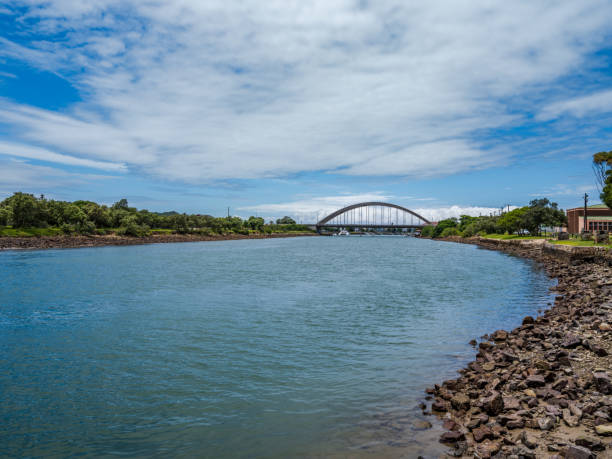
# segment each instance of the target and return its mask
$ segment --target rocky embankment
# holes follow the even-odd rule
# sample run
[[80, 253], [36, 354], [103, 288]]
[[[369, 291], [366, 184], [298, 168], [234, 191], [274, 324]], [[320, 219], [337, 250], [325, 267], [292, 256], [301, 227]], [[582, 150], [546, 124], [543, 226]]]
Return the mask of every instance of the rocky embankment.
[[[557, 282], [555, 304], [538, 317], [524, 317], [522, 325], [509, 332], [500, 330], [471, 343], [479, 348], [476, 359], [460, 372], [460, 377], [427, 389], [432, 411], [443, 419], [445, 431], [439, 440], [449, 445], [455, 457], [544, 458], [612, 458], [612, 259], [609, 252], [556, 246], [542, 242], [525, 243], [472, 239], [455, 241], [473, 243], [537, 260]], [[428, 412], [428, 405], [422, 404], [424, 411]]]
[[207, 236], [180, 234], [155, 234], [144, 237], [135, 237], [111, 235], [101, 236], [89, 236], [81, 235], [67, 236], [17, 237], [0, 237], [0, 250], [37, 249], [66, 248], [72, 248], [106, 246], [134, 245], [160, 243], [191, 242], [248, 239], [256, 239], [279, 238], [318, 235], [315, 233], [280, 233], [276, 234], [263, 234], [241, 235], [237, 234], [229, 235]]

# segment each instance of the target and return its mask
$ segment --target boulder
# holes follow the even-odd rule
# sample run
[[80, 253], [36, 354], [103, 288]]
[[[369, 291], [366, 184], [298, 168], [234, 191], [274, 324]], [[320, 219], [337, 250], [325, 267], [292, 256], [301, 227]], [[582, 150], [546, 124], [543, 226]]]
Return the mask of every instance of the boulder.
[[612, 424], [603, 424], [595, 426], [595, 430], [598, 435], [605, 436], [612, 436]]
[[567, 450], [565, 455], [565, 459], [595, 459], [595, 457], [591, 451], [587, 448], [579, 446], [572, 445], [567, 448]]
[[450, 432], [445, 432], [441, 435], [440, 440], [440, 442], [445, 443], [456, 443], [465, 439], [465, 435], [461, 432], [455, 431], [448, 431]]
[[545, 416], [547, 417], [540, 418], [537, 420], [539, 428], [544, 431], [547, 431], [553, 429], [555, 425], [555, 420], [554, 418], [550, 416]]
[[563, 348], [570, 349], [575, 348], [580, 345], [582, 344], [582, 340], [578, 337], [574, 335], [570, 334], [566, 335], [561, 345]]
[[494, 416], [502, 412], [504, 408], [504, 404], [502, 395], [498, 392], [493, 391], [491, 395], [482, 399], [481, 398], [482, 406], [483, 410], [488, 414]]
[[527, 377], [525, 381], [528, 387], [541, 387], [545, 386], [546, 383], [543, 375], [535, 374]]
[[594, 372], [593, 375], [593, 382], [598, 392], [605, 394], [612, 394], [612, 384], [608, 375], [604, 372]]
[[451, 398], [451, 406], [456, 410], [460, 410], [467, 411], [470, 407], [470, 398], [466, 395], [462, 393], [457, 394]]
[[475, 441], [480, 443], [486, 439], [494, 439], [494, 434], [492, 430], [488, 426], [484, 425], [482, 426], [477, 428], [472, 431], [473, 436]]

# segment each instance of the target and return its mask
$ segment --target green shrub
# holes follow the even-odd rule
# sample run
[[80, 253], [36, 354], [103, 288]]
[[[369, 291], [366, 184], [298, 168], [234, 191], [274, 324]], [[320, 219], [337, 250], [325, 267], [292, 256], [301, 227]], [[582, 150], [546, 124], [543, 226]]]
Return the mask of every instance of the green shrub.
[[421, 231], [421, 236], [424, 237], [432, 237], [433, 235], [434, 230], [434, 226], [430, 225], [426, 225], [428, 226], [424, 226]]
[[440, 237], [459, 236], [460, 234], [458, 228], [454, 227], [447, 227], [441, 232]]

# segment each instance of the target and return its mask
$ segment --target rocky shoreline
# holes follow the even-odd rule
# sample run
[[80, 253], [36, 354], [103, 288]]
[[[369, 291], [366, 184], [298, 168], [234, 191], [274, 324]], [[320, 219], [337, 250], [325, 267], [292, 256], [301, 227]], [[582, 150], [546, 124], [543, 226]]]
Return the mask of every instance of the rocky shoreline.
[[520, 326], [511, 331], [498, 330], [471, 343], [479, 349], [476, 359], [459, 372], [461, 376], [427, 389], [426, 403], [421, 404], [424, 414], [432, 413], [443, 419], [445, 431], [439, 440], [452, 448], [451, 456], [487, 458], [612, 458], [612, 264], [611, 251], [588, 248], [557, 246], [541, 241], [502, 241], [479, 238], [451, 238], [453, 242], [469, 243], [536, 260], [557, 281], [555, 303], [538, 317], [525, 317]]
[[183, 234], [155, 234], [144, 237], [135, 237], [111, 235], [99, 236], [76, 235], [29, 237], [0, 237], [0, 250], [46, 249], [91, 247], [135, 245], [161, 243], [212, 241], [252, 239], [264, 239], [309, 236], [317, 236], [317, 233], [280, 233], [276, 234], [261, 234], [243, 235], [237, 234], [213, 236], [206, 236]]

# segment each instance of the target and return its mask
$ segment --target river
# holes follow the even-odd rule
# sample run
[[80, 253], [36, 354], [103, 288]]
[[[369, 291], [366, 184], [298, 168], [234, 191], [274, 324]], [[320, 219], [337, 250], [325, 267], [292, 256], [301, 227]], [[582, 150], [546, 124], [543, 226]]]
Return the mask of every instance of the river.
[[94, 456], [239, 458], [330, 457], [435, 457], [445, 449], [437, 443], [439, 424], [426, 431], [414, 430], [412, 423], [422, 417], [417, 407], [426, 386], [450, 378], [475, 355], [468, 340], [500, 328], [512, 328], [552, 300], [548, 291], [553, 282], [530, 261], [473, 246], [390, 236], [354, 236], [208, 242], [35, 251], [0, 252], [0, 456]]

